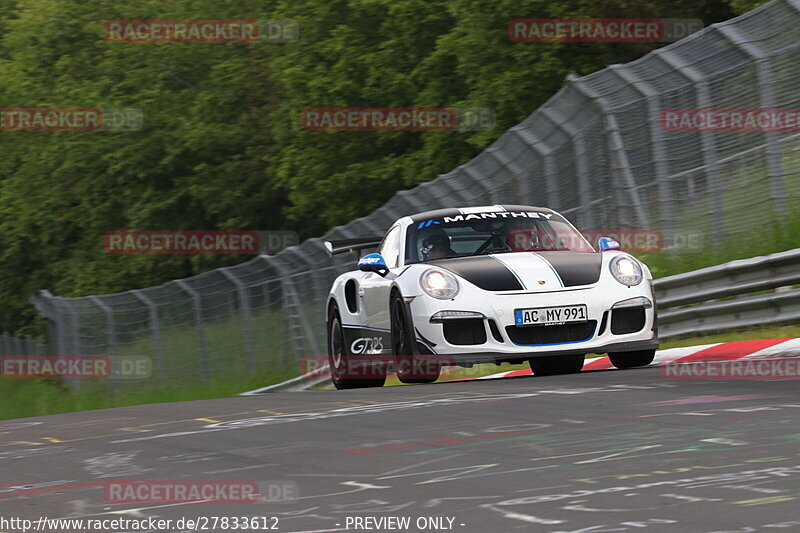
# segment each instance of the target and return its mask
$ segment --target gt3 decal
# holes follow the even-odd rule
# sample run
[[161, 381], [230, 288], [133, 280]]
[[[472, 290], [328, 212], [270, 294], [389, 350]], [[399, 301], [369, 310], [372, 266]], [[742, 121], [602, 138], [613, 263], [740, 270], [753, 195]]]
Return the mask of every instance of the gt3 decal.
[[350, 348], [351, 353], [356, 354], [366, 354], [381, 353], [383, 349], [382, 337], [367, 337], [365, 338], [358, 338], [351, 343]]
[[349, 349], [350, 353], [356, 355], [374, 355], [387, 353], [391, 346], [391, 333], [387, 330], [374, 329], [366, 326], [344, 324], [343, 329], [346, 345]]

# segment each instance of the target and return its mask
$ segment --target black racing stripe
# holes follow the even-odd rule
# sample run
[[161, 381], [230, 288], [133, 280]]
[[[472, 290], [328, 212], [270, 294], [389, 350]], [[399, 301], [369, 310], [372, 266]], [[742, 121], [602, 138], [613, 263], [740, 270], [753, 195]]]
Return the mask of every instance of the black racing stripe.
[[588, 285], [597, 283], [600, 277], [602, 261], [602, 254], [598, 253], [562, 252], [536, 252], [542, 257], [551, 264], [558, 274], [562, 281], [565, 287]]
[[429, 262], [428, 264], [435, 265], [450, 271], [482, 289], [489, 291], [503, 291], [522, 290], [523, 288], [518, 279], [508, 267], [500, 261], [489, 256], [475, 256], [473, 257], [455, 258]]

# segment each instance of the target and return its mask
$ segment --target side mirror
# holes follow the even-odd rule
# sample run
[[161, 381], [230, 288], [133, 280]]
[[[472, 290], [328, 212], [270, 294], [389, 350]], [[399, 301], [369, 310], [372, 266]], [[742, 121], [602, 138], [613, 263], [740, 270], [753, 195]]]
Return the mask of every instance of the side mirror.
[[612, 250], [618, 250], [621, 248], [619, 243], [615, 240], [608, 237], [602, 237], [598, 239], [598, 245], [600, 252]]
[[358, 263], [359, 270], [367, 272], [373, 272], [378, 274], [383, 277], [390, 272], [382, 255], [378, 253], [372, 253], [361, 258]]

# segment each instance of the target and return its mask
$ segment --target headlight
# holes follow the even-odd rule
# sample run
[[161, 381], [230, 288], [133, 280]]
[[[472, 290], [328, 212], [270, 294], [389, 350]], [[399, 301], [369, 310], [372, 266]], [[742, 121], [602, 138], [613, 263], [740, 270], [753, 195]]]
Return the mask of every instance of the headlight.
[[637, 261], [630, 257], [625, 255], [620, 255], [613, 258], [610, 263], [610, 269], [613, 276], [620, 283], [627, 286], [635, 286], [642, 282], [643, 278], [642, 268]]
[[441, 299], [451, 299], [455, 297], [459, 290], [459, 286], [455, 276], [445, 271], [434, 269], [429, 269], [423, 273], [420, 279], [420, 283], [421, 287], [425, 293], [434, 298]]

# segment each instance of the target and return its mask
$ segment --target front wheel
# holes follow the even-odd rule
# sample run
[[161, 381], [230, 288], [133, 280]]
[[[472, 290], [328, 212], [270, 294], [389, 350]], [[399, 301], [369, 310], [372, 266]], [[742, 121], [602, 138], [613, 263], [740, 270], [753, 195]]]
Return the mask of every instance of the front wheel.
[[654, 360], [656, 350], [640, 350], [640, 351], [609, 353], [608, 355], [611, 362], [616, 368], [621, 369], [646, 366], [650, 365]]
[[529, 359], [529, 364], [534, 375], [555, 375], [576, 373], [582, 371], [585, 355], [570, 355], [568, 356], [558, 356], [538, 357]]
[[349, 351], [345, 339], [340, 317], [337, 306], [333, 304], [329, 312], [328, 323], [328, 357], [331, 376], [334, 387], [338, 390], [369, 387], [379, 387], [384, 385], [386, 376], [386, 370], [384, 366], [368, 361], [355, 361]]
[[431, 383], [439, 379], [441, 367], [438, 363], [419, 360], [413, 353], [414, 334], [409, 327], [403, 301], [399, 294], [394, 294], [390, 302], [391, 316], [391, 338], [397, 377], [403, 383]]

